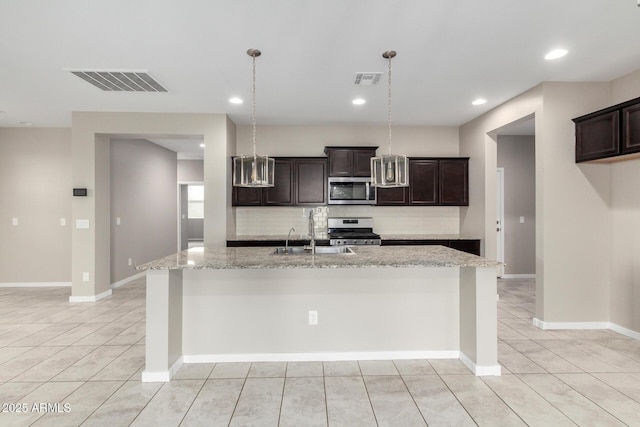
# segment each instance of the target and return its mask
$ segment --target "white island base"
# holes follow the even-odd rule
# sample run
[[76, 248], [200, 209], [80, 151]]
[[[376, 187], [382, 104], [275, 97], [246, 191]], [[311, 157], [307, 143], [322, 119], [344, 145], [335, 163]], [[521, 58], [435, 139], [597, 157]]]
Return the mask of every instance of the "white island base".
[[[413, 267], [222, 269], [147, 269], [146, 366], [141, 379], [146, 382], [168, 381], [183, 363], [290, 361], [311, 361], [458, 358], [477, 375], [500, 375], [501, 369], [497, 361], [497, 332], [496, 267]], [[317, 311], [317, 325], [309, 325], [309, 311]]]

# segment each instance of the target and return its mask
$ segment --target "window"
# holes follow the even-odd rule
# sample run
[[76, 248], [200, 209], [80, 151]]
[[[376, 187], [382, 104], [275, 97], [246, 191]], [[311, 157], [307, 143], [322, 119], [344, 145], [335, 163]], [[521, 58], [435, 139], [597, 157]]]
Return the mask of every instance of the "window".
[[204, 219], [204, 185], [188, 185], [188, 219]]

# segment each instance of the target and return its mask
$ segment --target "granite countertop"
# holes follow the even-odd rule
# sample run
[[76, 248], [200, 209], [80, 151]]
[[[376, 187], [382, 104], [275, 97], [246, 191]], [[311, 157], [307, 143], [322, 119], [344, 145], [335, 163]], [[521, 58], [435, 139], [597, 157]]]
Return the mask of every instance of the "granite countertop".
[[136, 267], [138, 271], [177, 269], [277, 269], [300, 268], [352, 268], [385, 267], [492, 267], [500, 265], [498, 262], [442, 246], [358, 246], [352, 248], [356, 254], [325, 254], [317, 255], [305, 254], [277, 255], [273, 254], [274, 248], [257, 248], [253, 247], [231, 248], [193, 248]]
[[[380, 234], [382, 240], [478, 240], [479, 238], [471, 236], [462, 236], [458, 234]], [[281, 235], [240, 235], [232, 238], [228, 238], [229, 241], [283, 241], [287, 239], [286, 233]], [[306, 241], [310, 239], [309, 235], [295, 234], [291, 234], [289, 241]], [[316, 240], [328, 240], [329, 238], [326, 233], [320, 233], [316, 236]]]

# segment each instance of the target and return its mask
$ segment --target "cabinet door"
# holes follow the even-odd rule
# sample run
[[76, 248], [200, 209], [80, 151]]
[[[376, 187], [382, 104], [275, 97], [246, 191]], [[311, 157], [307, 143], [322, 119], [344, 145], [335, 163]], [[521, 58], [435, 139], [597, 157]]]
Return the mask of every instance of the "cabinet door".
[[353, 151], [353, 176], [358, 177], [367, 177], [371, 176], [371, 157], [375, 157], [375, 150], [365, 149], [357, 149]]
[[576, 162], [599, 159], [613, 156], [620, 153], [619, 133], [620, 129], [619, 120], [619, 111], [616, 110], [583, 120], [575, 122], [576, 148]]
[[296, 159], [295, 166], [296, 183], [295, 190], [296, 195], [295, 200], [296, 205], [313, 205], [326, 204], [327, 200], [327, 161], [323, 158], [318, 159]]
[[468, 159], [447, 159], [439, 161], [439, 204], [451, 206], [468, 206], [469, 202], [468, 197]]
[[623, 123], [622, 134], [622, 145], [621, 150], [622, 154], [626, 154], [640, 152], [640, 104], [627, 107], [622, 110], [622, 119]]
[[353, 160], [353, 149], [328, 149], [329, 169], [329, 176], [336, 177], [346, 176], [344, 177], [352, 176]]
[[294, 161], [290, 159], [279, 159], [275, 158], [274, 181], [274, 187], [264, 189], [264, 205], [287, 206], [292, 206], [294, 203]]
[[232, 198], [232, 206], [258, 206], [262, 205], [263, 197], [262, 188], [233, 187]]
[[438, 205], [438, 160], [418, 160], [410, 159], [409, 170], [409, 204], [414, 205]]
[[385, 206], [404, 205], [408, 204], [408, 188], [404, 187], [397, 187], [393, 188], [377, 188], [376, 200], [376, 204], [380, 206]]

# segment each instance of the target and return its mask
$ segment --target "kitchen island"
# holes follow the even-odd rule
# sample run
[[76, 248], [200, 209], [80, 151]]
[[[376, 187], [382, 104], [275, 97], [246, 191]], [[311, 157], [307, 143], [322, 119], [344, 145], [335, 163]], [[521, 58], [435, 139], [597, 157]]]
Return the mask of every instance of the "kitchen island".
[[477, 375], [501, 375], [497, 360], [496, 262], [442, 246], [382, 247], [359, 246], [354, 248], [355, 254], [325, 254], [275, 255], [272, 248], [195, 248], [136, 267], [147, 274], [146, 366], [142, 375], [143, 381], [168, 381], [182, 363], [205, 363], [231, 361], [282, 361], [459, 358]]

